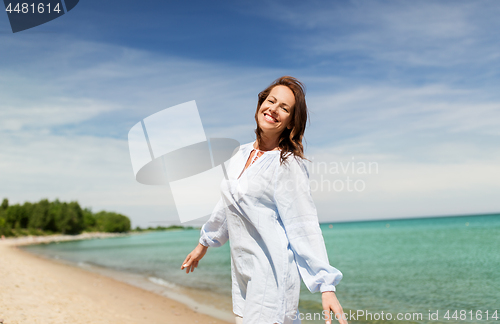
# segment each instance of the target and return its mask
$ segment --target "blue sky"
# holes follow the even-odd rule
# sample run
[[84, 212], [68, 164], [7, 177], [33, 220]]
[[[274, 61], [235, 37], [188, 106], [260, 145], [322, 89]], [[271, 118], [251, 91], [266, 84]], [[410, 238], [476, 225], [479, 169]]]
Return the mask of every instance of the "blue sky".
[[365, 184], [363, 191], [313, 190], [320, 220], [333, 221], [500, 212], [500, 93], [500, 29], [498, 1], [311, 1], [195, 2], [131, 1], [103, 1], [82, 0], [70, 13], [38, 27], [12, 35], [6, 14], [0, 16], [0, 194], [13, 202], [36, 201], [42, 198], [76, 200], [96, 211], [103, 209], [119, 211], [131, 217], [135, 225], [146, 226], [179, 221], [168, 187], [143, 186], [134, 181], [127, 146], [127, 131], [141, 119], [165, 108], [195, 99], [208, 137], [231, 137], [243, 143], [252, 141], [257, 93], [278, 77], [286, 74], [296, 76], [306, 84], [311, 119], [306, 135], [306, 155], [316, 163], [326, 163], [330, 166], [351, 163], [377, 163], [377, 173], [311, 171], [311, 181], [360, 180]]

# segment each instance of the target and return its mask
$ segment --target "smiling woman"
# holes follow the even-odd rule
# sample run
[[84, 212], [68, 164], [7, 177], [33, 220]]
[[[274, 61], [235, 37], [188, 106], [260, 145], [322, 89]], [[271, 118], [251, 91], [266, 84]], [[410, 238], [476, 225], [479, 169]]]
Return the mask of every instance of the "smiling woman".
[[[324, 314], [335, 313], [341, 323], [348, 323], [342, 318], [343, 310], [335, 295], [335, 287], [342, 278], [341, 272], [330, 265], [311, 193], [307, 169], [304, 162], [302, 139], [307, 119], [307, 109], [303, 85], [296, 78], [285, 76], [274, 81], [270, 86], [260, 93], [255, 118], [257, 125], [255, 142], [243, 145], [230, 161], [227, 170], [228, 179], [223, 180], [221, 186], [221, 198], [210, 218], [203, 226], [198, 246], [187, 256], [181, 268], [193, 272], [209, 247], [218, 247], [230, 240], [233, 308], [237, 323], [254, 324], [283, 324], [300, 323], [298, 308], [301, 278], [311, 292], [321, 291]], [[329, 316], [324, 316], [328, 324], [331, 320]]]
[[[255, 132], [260, 145], [273, 145], [279, 147], [282, 151], [280, 159], [282, 163], [290, 153], [297, 157], [304, 158], [302, 141], [308, 117], [304, 86], [297, 79], [290, 77], [281, 77], [275, 81], [258, 95], [258, 102], [255, 117], [257, 125]], [[270, 122], [272, 118], [275, 123]], [[268, 119], [264, 118], [268, 115]]]

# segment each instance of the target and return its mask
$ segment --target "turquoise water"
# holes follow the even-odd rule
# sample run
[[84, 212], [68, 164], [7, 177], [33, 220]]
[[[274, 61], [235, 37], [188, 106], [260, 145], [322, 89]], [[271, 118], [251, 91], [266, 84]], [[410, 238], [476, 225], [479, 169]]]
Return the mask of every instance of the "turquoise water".
[[[410, 323], [500, 323], [500, 313], [497, 321], [491, 317], [495, 310], [500, 311], [500, 214], [470, 216], [321, 224], [331, 264], [343, 272], [344, 278], [337, 288], [338, 297], [346, 312], [369, 311], [373, 318], [351, 317], [349, 323]], [[30, 246], [26, 250], [76, 262], [82, 262], [158, 278], [181, 285], [230, 296], [230, 261], [228, 244], [220, 248], [211, 248], [196, 271], [187, 275], [179, 269], [185, 257], [197, 243], [199, 230], [187, 230], [171, 232], [158, 232], [114, 238]], [[300, 310], [306, 318], [321, 314], [321, 295], [311, 293], [302, 285]], [[404, 317], [408, 313], [422, 313], [422, 318], [395, 320], [398, 312]], [[393, 321], [376, 320], [382, 311], [393, 316]], [[429, 320], [429, 311], [438, 313], [438, 321]], [[449, 309], [449, 321], [443, 317]], [[321, 321], [304, 321], [304, 323], [321, 323]], [[455, 309], [457, 318], [452, 318]], [[486, 310], [490, 318], [486, 321]], [[478, 321], [478, 314], [483, 316]]]

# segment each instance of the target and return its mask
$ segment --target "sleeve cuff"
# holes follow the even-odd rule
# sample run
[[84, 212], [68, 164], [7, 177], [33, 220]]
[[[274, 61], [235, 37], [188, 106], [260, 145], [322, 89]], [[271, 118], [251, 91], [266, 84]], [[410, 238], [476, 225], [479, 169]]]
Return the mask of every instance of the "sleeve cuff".
[[332, 291], [335, 292], [336, 290], [335, 286], [333, 285], [329, 285], [323, 284], [320, 288], [321, 293], [328, 291]]
[[202, 237], [200, 237], [199, 242], [200, 244], [206, 247], [209, 247], [210, 246], [206, 239], [205, 239]]

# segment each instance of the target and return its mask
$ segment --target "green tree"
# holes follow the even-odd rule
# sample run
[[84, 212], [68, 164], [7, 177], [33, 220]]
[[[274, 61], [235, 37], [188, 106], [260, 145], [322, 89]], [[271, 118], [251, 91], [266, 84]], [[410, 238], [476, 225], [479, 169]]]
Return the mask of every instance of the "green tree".
[[1, 209], [6, 210], [9, 206], [9, 202], [7, 198], [4, 198], [1, 205]]
[[86, 208], [83, 210], [84, 230], [87, 231], [95, 231], [96, 221], [96, 219], [94, 215], [91, 210], [92, 209]]
[[7, 223], [7, 221], [2, 213], [0, 213], [0, 235], [9, 236], [13, 235], [12, 230], [10, 224]]
[[126, 232], [130, 231], [131, 226], [129, 218], [123, 215], [117, 213], [101, 211], [95, 215], [96, 223], [96, 230], [103, 232]]
[[12, 230], [11, 224], [8, 222], [7, 217], [7, 213], [6, 211], [9, 205], [8, 199], [4, 198], [1, 205], [0, 206], [0, 235], [9, 236], [13, 235]]
[[84, 227], [83, 218], [83, 212], [81, 208], [77, 202], [71, 202], [68, 204], [63, 202], [61, 208], [61, 212], [59, 215], [58, 222], [59, 231], [64, 234], [80, 234]]
[[31, 216], [28, 224], [28, 228], [33, 229], [46, 230], [47, 226], [50, 221], [49, 214], [50, 202], [46, 199], [44, 199], [39, 202], [34, 204]]
[[22, 228], [26, 228], [26, 226], [29, 220], [29, 216], [30, 215], [26, 214], [26, 209], [22, 208], [24, 207], [18, 204], [16, 204], [8, 207], [6, 211], [6, 221], [8, 225], [12, 228], [20, 229]]
[[118, 232], [126, 232], [130, 231], [130, 220], [126, 216], [116, 213], [103, 211], [94, 215], [89, 208], [82, 209], [79, 204], [75, 201], [69, 203], [61, 202], [57, 199], [51, 203], [48, 199], [43, 199], [36, 203], [29, 203], [10, 205], [8, 199], [5, 198], [0, 206], [0, 235], [7, 235], [5, 236], [33, 234], [38, 235], [48, 233], [79, 234], [84, 230], [89, 231]]
[[62, 208], [62, 204], [57, 198], [54, 202], [50, 203], [48, 214], [48, 218], [45, 230], [52, 232], [60, 232], [59, 219], [61, 218]]
[[24, 228], [28, 228], [28, 226], [33, 210], [34, 205], [33, 204], [29, 202], [25, 202], [22, 206], [22, 213], [23, 217], [21, 221], [21, 227]]

